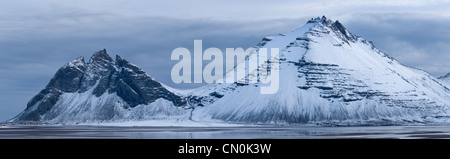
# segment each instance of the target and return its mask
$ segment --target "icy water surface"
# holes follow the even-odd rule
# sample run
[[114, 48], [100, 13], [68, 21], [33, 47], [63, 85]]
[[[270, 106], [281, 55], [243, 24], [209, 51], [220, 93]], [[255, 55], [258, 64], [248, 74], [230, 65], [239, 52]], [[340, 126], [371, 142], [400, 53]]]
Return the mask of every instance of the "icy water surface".
[[36, 138], [41, 139], [49, 138], [53, 139], [68, 138], [105, 138], [112, 139], [116, 138], [159, 139], [274, 139], [323, 139], [346, 138], [402, 138], [422, 139], [435, 138], [439, 139], [444, 138], [450, 138], [450, 126], [390, 126], [368, 127], [287, 127], [283, 126], [271, 127], [266, 126], [256, 127], [257, 126], [249, 127], [123, 127], [101, 126], [0, 126], [0, 138], [27, 138], [32, 139]]

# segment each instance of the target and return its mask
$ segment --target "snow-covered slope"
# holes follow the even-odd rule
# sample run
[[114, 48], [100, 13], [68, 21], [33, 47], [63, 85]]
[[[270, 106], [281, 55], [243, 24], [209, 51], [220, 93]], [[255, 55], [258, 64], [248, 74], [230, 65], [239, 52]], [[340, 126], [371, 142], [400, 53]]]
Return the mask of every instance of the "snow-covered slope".
[[161, 84], [153, 79], [142, 70], [119, 56], [117, 56], [115, 62], [106, 52], [106, 50], [101, 50], [93, 55], [88, 63], [85, 63], [83, 56], [67, 64], [60, 68], [44, 90], [30, 100], [25, 110], [14, 118], [13, 121], [43, 121], [53, 123], [85, 123], [109, 121], [140, 120], [149, 119], [188, 119], [190, 111], [184, 98], [170, 91], [173, 89]]
[[[450, 102], [450, 90], [436, 79], [424, 71], [405, 66], [377, 49], [372, 43], [360, 37], [354, 36], [339, 21], [333, 22], [325, 17], [310, 20], [306, 25], [289, 33], [264, 38], [257, 48], [280, 48], [280, 88], [276, 94], [269, 95], [259, 94], [259, 84], [214, 84], [203, 87], [192, 93], [188, 101], [193, 105], [198, 105], [193, 112], [193, 119], [201, 121], [212, 119], [248, 123], [299, 123], [342, 122], [346, 121], [350, 123], [423, 121], [437, 117], [446, 116]], [[249, 59], [256, 58], [257, 54], [251, 54]]]

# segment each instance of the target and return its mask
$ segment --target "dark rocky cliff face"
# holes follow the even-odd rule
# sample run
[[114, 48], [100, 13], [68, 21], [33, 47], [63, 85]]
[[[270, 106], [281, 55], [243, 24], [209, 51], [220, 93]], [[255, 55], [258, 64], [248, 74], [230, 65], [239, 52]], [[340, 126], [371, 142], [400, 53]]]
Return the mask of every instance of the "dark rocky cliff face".
[[157, 81], [153, 79], [141, 69], [117, 55], [115, 61], [110, 57], [105, 49], [95, 53], [90, 59], [89, 63], [85, 63], [84, 58], [81, 57], [65, 65], [59, 69], [45, 88], [28, 102], [26, 110], [16, 118], [17, 120], [30, 121], [37, 121], [58, 102], [60, 96], [64, 93], [72, 93], [76, 92], [81, 93], [88, 91], [86, 90], [94, 89], [92, 94], [98, 97], [106, 93], [111, 94], [115, 93], [126, 102], [125, 108], [133, 108], [141, 104], [149, 104], [160, 98], [170, 101], [176, 106], [186, 106], [186, 102], [184, 98], [171, 92], [164, 87]]

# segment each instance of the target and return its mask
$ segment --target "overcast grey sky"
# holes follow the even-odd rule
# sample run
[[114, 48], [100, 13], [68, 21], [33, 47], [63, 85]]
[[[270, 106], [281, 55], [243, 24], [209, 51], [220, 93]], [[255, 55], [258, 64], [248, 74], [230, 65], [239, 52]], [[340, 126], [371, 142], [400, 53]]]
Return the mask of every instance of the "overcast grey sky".
[[292, 0], [284, 1], [250, 0], [244, 2], [239, 0], [218, 1], [214, 0], [199, 0], [183, 1], [167, 0], [163, 1], [127, 0], [0, 0], [0, 120], [7, 120], [22, 111], [31, 97], [43, 89], [56, 71], [64, 64], [80, 56], [88, 59], [94, 51], [106, 48], [112, 57], [117, 54], [141, 67], [153, 77], [170, 86], [177, 88], [186, 88], [195, 86], [178, 86], [170, 81], [170, 70], [177, 61], [170, 61], [170, 55], [173, 49], [180, 47], [193, 48], [193, 39], [202, 39], [204, 47], [217, 47], [223, 49], [227, 47], [240, 47], [247, 48], [255, 45], [265, 36], [288, 32], [305, 24], [309, 18], [325, 15], [332, 20], [339, 20], [353, 33], [374, 42], [375, 46], [404, 64], [425, 70], [436, 76], [443, 75], [450, 71], [450, 1], [420, 1], [414, 0], [392, 1], [304, 1]]

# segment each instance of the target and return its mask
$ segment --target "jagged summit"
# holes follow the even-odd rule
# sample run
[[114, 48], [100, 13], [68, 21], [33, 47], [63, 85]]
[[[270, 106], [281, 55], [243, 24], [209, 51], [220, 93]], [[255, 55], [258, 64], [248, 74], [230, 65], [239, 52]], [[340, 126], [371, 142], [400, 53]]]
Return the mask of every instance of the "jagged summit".
[[106, 49], [105, 49], [98, 51], [94, 53], [91, 57], [89, 61], [89, 63], [94, 64], [99, 64], [105, 66], [105, 65], [113, 63], [114, 61], [107, 53]]
[[332, 20], [326, 18], [324, 14], [322, 17], [311, 18], [307, 23], [320, 23], [324, 25], [328, 25], [327, 26], [332, 24], [333, 23]]
[[82, 66], [84, 67], [88, 64], [92, 64], [94, 65], [106, 67], [115, 65], [119, 66], [123, 66], [128, 65], [137, 67], [135, 65], [131, 64], [125, 59], [118, 55], [117, 54], [115, 60], [108, 54], [106, 49], [104, 49], [96, 52], [92, 55], [88, 63], [85, 63], [84, 58], [83, 56], [78, 57], [78, 58], [66, 64], [64, 67], [70, 66], [73, 67], [78, 67]]
[[326, 27], [330, 28], [337, 33], [338, 33], [339, 36], [346, 41], [356, 41], [357, 39], [357, 37], [352, 34], [337, 20], [334, 22], [330, 19], [328, 19], [324, 16], [320, 17], [312, 18], [306, 23], [320, 24]]
[[[101, 64], [101, 66], [115, 65], [122, 66], [130, 63], [125, 59], [120, 56], [121, 55], [116, 55], [115, 61], [109, 54], [108, 54], [106, 49], [105, 49], [95, 52], [94, 53], [91, 57], [88, 64]], [[86, 65], [85, 61], [84, 63], [84, 58], [85, 57], [81, 56], [80, 57], [71, 62], [67, 63], [69, 64], [74, 65]]]

